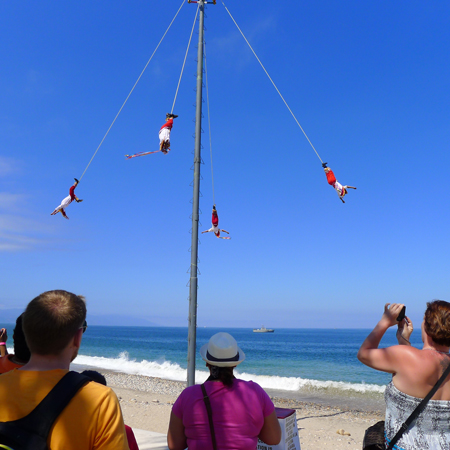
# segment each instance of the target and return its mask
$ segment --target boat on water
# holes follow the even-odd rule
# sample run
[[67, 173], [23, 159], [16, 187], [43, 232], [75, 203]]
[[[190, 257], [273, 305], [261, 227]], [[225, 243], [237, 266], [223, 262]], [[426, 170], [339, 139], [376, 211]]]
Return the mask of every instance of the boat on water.
[[261, 328], [255, 329], [253, 329], [253, 332], [260, 333], [273, 333], [274, 331], [274, 329], [268, 329], [263, 325], [262, 324]]

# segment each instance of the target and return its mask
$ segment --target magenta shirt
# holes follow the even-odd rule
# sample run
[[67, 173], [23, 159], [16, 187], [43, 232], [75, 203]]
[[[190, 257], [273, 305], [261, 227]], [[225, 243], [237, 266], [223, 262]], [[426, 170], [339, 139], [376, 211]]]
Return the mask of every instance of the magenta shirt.
[[[257, 440], [264, 423], [264, 418], [270, 415], [274, 410], [274, 405], [264, 390], [256, 383], [235, 379], [232, 388], [225, 387], [222, 382], [205, 382], [206, 391], [210, 399], [217, 445], [218, 449], [229, 450], [256, 450]], [[208, 450], [213, 449], [208, 417], [200, 385], [196, 385], [187, 388], [183, 391], [173, 406], [172, 412], [181, 419], [185, 428], [185, 433], [189, 450]]]

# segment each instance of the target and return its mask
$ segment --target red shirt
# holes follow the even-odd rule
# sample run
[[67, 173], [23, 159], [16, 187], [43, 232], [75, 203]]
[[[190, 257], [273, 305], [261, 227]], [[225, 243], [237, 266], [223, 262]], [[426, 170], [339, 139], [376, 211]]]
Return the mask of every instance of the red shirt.
[[125, 427], [128, 443], [130, 450], [139, 450], [138, 445], [135, 438], [134, 434], [131, 427], [125, 425]]
[[0, 374], [2, 374], [10, 371], [16, 368], [20, 368], [23, 367], [23, 364], [17, 364], [11, 361], [11, 358], [15, 355], [5, 355], [4, 357], [0, 357]]
[[165, 128], [172, 129], [173, 123], [173, 119], [169, 119], [160, 129], [161, 130]]
[[217, 213], [218, 212], [213, 212], [212, 215], [212, 225], [216, 227], [218, 226], [219, 220]]
[[71, 186], [70, 190], [69, 191], [70, 196], [72, 201], [75, 200], [75, 196], [74, 191], [76, 187], [77, 186]]
[[328, 184], [332, 185], [333, 186], [336, 182], [336, 178], [332, 170], [329, 170], [326, 174]]

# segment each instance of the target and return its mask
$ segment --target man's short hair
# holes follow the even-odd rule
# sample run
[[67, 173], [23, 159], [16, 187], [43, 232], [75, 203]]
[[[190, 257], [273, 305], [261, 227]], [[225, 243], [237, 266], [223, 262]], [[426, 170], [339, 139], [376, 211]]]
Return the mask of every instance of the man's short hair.
[[54, 290], [45, 292], [32, 300], [28, 305], [23, 315], [23, 328], [27, 344], [32, 354], [35, 353], [41, 355], [57, 355], [61, 353], [82, 326], [86, 317], [86, 305], [84, 297], [73, 294], [63, 290]]

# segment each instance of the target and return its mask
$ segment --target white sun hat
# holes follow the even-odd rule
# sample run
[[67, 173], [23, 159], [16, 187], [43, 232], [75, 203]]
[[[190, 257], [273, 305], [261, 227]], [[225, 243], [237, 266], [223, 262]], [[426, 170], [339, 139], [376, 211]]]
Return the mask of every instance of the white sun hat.
[[229, 333], [223, 332], [219, 332], [211, 337], [208, 343], [202, 346], [200, 350], [200, 354], [203, 360], [214, 366], [223, 367], [232, 367], [236, 366], [245, 360], [245, 354], [237, 345], [236, 341]]

